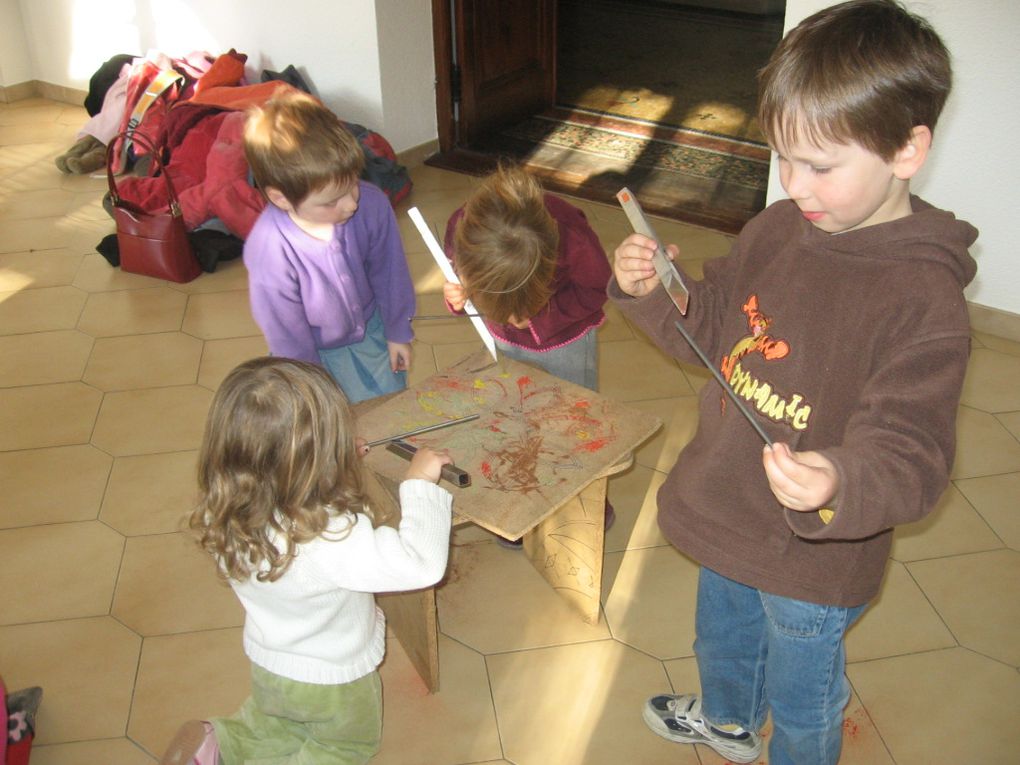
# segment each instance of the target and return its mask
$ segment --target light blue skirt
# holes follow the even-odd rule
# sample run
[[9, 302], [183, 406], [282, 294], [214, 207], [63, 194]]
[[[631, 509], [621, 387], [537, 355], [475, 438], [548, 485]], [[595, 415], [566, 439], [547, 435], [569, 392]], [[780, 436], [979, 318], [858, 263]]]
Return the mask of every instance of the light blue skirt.
[[320, 360], [340, 386], [351, 404], [376, 397], [405, 390], [407, 386], [407, 371], [393, 372], [390, 366], [389, 352], [380, 313], [377, 309], [367, 323], [364, 339], [357, 343], [332, 349], [318, 349]]

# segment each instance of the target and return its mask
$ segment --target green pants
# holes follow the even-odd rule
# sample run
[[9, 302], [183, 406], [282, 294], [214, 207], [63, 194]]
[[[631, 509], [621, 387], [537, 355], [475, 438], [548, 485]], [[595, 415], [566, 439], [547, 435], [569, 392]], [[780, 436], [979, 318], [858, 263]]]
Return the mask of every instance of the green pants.
[[365, 763], [378, 751], [381, 739], [382, 717], [381, 681], [377, 671], [353, 682], [339, 685], [320, 685], [288, 680], [252, 664], [252, 694], [233, 717], [212, 719], [224, 765], [352, 765]]

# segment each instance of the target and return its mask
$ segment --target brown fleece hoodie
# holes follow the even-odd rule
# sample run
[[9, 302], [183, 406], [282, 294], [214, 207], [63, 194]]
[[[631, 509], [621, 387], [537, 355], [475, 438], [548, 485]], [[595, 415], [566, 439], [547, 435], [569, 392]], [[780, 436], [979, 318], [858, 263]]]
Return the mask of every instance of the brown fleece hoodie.
[[[795, 451], [819, 450], [837, 466], [841, 489], [829, 506], [836, 513], [826, 525], [817, 512], [801, 513], [782, 508], [769, 489], [762, 464], [762, 441], [713, 380], [702, 390], [698, 429], [658, 493], [659, 525], [674, 546], [720, 574], [771, 593], [822, 604], [850, 607], [869, 601], [879, 590], [894, 526], [923, 518], [933, 507], [946, 486], [954, 457], [957, 407], [970, 349], [969, 322], [963, 291], [977, 269], [967, 250], [978, 235], [973, 226], [912, 196], [913, 215], [834, 236], [814, 228], [788, 199], [774, 204], [747, 224], [727, 257], [706, 263], [704, 280], [693, 283], [685, 327], [733, 385], [774, 442], [785, 442]], [[662, 289], [637, 300], [623, 294], [614, 278], [608, 296], [668, 354], [698, 364], [697, 358], [674, 325], [681, 318]]]

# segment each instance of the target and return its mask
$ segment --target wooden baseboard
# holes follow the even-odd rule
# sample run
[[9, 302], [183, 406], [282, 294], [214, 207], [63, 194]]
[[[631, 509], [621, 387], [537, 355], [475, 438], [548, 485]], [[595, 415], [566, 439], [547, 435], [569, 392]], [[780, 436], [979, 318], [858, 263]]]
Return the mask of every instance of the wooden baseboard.
[[1011, 340], [1015, 342], [1020, 342], [1020, 315], [997, 309], [968, 302], [968, 308], [972, 328], [976, 331]]
[[0, 102], [5, 103], [12, 103], [23, 99], [32, 97], [38, 95], [38, 90], [35, 81], [30, 81], [8, 86], [0, 87]]
[[34, 80], [13, 85], [0, 87], [0, 103], [11, 103], [28, 98], [38, 97], [78, 106], [82, 105], [87, 95], [86, 91]]
[[439, 142], [437, 138], [416, 146], [397, 153], [397, 159], [399, 163], [410, 169], [421, 166], [428, 157], [439, 151]]

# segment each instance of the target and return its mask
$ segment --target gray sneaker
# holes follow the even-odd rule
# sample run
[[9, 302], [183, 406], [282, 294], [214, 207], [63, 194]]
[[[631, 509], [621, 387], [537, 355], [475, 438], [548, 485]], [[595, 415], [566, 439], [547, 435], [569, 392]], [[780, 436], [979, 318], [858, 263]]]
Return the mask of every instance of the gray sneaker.
[[705, 744], [724, 757], [735, 763], [751, 763], [758, 759], [763, 744], [758, 734], [739, 728], [731, 732], [718, 728], [702, 717], [700, 696], [691, 694], [681, 695], [659, 695], [648, 700], [643, 709], [643, 719], [656, 734], [677, 743]]

